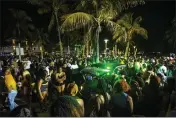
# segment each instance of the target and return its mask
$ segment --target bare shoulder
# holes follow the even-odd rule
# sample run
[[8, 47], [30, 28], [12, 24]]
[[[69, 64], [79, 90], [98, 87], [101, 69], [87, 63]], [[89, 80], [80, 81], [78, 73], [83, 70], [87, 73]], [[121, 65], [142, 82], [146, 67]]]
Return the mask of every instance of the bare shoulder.
[[128, 96], [127, 99], [128, 101], [132, 101], [132, 97], [130, 96]]

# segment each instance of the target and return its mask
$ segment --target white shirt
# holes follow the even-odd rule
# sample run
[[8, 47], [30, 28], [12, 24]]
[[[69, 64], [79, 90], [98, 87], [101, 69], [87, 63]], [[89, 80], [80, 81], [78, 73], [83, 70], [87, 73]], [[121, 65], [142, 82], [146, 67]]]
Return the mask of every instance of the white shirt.
[[29, 61], [23, 61], [27, 64], [24, 65], [27, 65], [23, 68], [25, 69], [30, 69], [31, 61], [27, 60]]
[[67, 63], [67, 67], [71, 68], [72, 65], [69, 63]]
[[78, 65], [77, 64], [75, 65], [71, 65], [71, 69], [78, 69]]
[[158, 70], [158, 73], [161, 73], [166, 74], [167, 73], [167, 69], [166, 66], [162, 65]]
[[47, 75], [49, 75], [49, 66], [48, 66], [45, 68], [47, 72]]

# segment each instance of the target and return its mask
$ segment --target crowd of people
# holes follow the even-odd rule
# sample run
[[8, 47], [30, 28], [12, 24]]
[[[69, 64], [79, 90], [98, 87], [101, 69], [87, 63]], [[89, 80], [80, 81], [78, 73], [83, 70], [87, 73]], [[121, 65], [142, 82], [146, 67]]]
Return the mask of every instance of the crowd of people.
[[[49, 114], [49, 116], [62, 117], [121, 117], [142, 116], [146, 117], [169, 116], [176, 116], [176, 60], [175, 56], [169, 57], [160, 56], [152, 57], [141, 56], [124, 58], [120, 57], [109, 57], [105, 58], [101, 57], [100, 63], [107, 63], [115, 62], [119, 65], [127, 65], [122, 69], [118, 70], [111, 73], [105, 74], [101, 77], [90, 74], [80, 73], [81, 70], [92, 65], [94, 61], [90, 58], [81, 58], [66, 56], [67, 57], [47, 56], [42, 59], [35, 57], [25, 57], [21, 62], [15, 57], [8, 60], [0, 60], [1, 94], [6, 93], [9, 110], [9, 116], [37, 116], [32, 105], [35, 102], [40, 104], [41, 112], [45, 112]], [[16, 97], [26, 102], [22, 105], [20, 105], [15, 102]], [[3, 110], [5, 101], [2, 96], [0, 110]], [[22, 109], [28, 113], [21, 113]]]

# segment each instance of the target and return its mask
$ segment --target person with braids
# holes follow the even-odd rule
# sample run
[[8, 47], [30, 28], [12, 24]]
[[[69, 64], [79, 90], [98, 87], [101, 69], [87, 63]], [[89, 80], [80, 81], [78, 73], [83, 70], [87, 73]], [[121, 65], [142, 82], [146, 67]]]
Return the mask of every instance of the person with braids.
[[58, 67], [57, 72], [55, 75], [55, 83], [57, 90], [59, 93], [59, 95], [63, 95], [64, 93], [65, 85], [64, 81], [66, 80], [66, 76], [65, 72], [62, 71], [62, 67]]
[[50, 116], [53, 117], [83, 117], [84, 115], [83, 111], [80, 105], [75, 98], [72, 98], [74, 97], [64, 95], [64, 96], [57, 97], [59, 98], [54, 102], [52, 104], [50, 108]]

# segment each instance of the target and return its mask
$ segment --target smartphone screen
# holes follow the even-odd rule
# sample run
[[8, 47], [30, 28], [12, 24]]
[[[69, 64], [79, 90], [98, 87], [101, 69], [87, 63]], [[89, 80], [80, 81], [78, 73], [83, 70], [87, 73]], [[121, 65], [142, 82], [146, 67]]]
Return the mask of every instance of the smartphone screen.
[[92, 80], [92, 76], [88, 75], [87, 78], [88, 80]]

